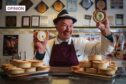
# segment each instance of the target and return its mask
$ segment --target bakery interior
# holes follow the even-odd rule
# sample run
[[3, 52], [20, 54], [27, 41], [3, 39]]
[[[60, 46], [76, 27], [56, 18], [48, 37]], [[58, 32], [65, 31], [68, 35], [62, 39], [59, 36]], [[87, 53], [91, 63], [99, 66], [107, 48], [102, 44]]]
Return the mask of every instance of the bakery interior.
[[[0, 84], [17, 84], [15, 83], [22, 84], [57, 84], [92, 84], [125, 84], [126, 80], [126, 11], [126, 0], [0, 0]], [[96, 4], [101, 1], [102, 2], [100, 6], [101, 6], [105, 5], [104, 9], [101, 10], [106, 11], [109, 22], [111, 29], [112, 32], [116, 40], [116, 44], [115, 48], [113, 52], [105, 56], [105, 58], [100, 55], [96, 55], [96, 57], [102, 61], [101, 59], [105, 59], [110, 58], [111, 60], [111, 64], [109, 65], [113, 65], [115, 70], [111, 73], [100, 74], [98, 73], [90, 73], [90, 71], [86, 70], [87, 73], [83, 73], [74, 72], [74, 69], [78, 69], [78, 67], [64, 67], [57, 68], [48, 66], [44, 66], [42, 61], [39, 61], [34, 59], [35, 55], [34, 50], [35, 49], [34, 44], [34, 36], [35, 32], [39, 32], [40, 31], [45, 33], [48, 32], [49, 34], [49, 39], [55, 38], [57, 34], [56, 30], [53, 23], [53, 20], [61, 10], [66, 9], [67, 9], [70, 14], [78, 20], [74, 25], [74, 31], [72, 36], [75, 37], [81, 37], [89, 40], [90, 41], [94, 41], [94, 42], [101, 39], [100, 31], [96, 28], [96, 24], [94, 20], [94, 17], [93, 12], [97, 9], [98, 9]], [[6, 11], [6, 5], [25, 5], [27, 9], [23, 12], [16, 11]], [[8, 40], [11, 38], [14, 42], [15, 44], [13, 49], [5, 46], [7, 45], [6, 40]], [[87, 62], [85, 62], [82, 66], [80, 62], [80, 66], [85, 67], [78, 70], [82, 71], [86, 67], [90, 66], [91, 65]], [[18, 67], [16, 71], [11, 70], [13, 69], [7, 70], [9, 65], [10, 67], [14, 66]], [[99, 67], [96, 65], [100, 62], [95, 61], [93, 62], [94, 66], [95, 67]], [[105, 73], [104, 69], [101, 73]], [[91, 60], [96, 58], [91, 58], [89, 58]], [[22, 64], [26, 64], [27, 62], [27, 66], [26, 66]], [[31, 68], [30, 70], [28, 69], [30, 66]], [[101, 65], [100, 68], [102, 68]]]

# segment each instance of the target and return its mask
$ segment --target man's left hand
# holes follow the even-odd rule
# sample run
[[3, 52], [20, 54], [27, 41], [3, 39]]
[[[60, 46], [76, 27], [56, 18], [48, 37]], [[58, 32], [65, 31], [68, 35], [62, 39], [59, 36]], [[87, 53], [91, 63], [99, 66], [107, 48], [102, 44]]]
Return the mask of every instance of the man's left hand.
[[100, 30], [102, 35], [107, 36], [111, 34], [109, 22], [107, 18], [106, 19], [104, 22], [101, 22], [97, 23], [97, 26]]

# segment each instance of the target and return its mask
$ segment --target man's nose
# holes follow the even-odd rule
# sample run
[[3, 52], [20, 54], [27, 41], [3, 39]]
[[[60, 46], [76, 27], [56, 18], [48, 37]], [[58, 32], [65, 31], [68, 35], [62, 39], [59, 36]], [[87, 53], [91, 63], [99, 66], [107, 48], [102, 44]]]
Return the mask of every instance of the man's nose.
[[70, 25], [69, 27], [68, 25], [66, 28], [67, 31], [70, 31], [71, 29]]

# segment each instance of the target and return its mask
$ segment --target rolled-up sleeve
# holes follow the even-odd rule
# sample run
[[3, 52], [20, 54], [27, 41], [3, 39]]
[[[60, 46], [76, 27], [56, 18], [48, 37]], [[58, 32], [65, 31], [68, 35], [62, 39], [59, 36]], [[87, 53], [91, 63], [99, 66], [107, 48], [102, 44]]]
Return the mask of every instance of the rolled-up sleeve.
[[109, 39], [102, 35], [101, 36], [101, 41], [89, 42], [87, 42], [85, 48], [84, 53], [89, 56], [89, 55], [96, 54], [106, 55], [110, 53], [114, 50], [115, 44], [116, 42], [114, 37], [113, 34], [111, 38], [112, 40]]

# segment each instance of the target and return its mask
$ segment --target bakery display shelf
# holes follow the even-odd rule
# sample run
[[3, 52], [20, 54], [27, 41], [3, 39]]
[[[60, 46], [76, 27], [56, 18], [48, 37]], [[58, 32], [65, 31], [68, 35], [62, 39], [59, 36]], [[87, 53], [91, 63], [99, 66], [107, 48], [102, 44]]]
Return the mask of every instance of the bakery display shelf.
[[91, 77], [96, 78], [108, 80], [110, 80], [116, 77], [116, 75], [109, 76], [109, 75], [96, 74], [84, 72], [82, 71], [73, 71], [73, 73], [78, 75]]

